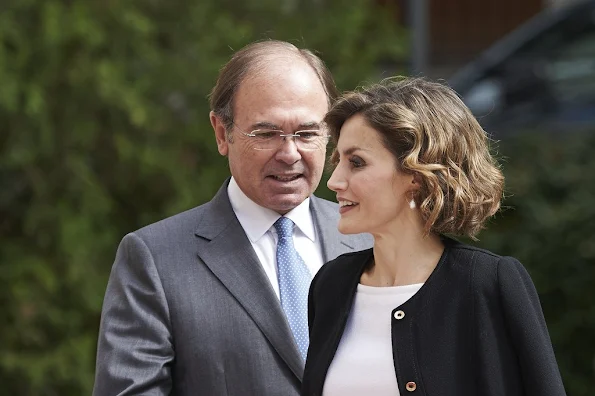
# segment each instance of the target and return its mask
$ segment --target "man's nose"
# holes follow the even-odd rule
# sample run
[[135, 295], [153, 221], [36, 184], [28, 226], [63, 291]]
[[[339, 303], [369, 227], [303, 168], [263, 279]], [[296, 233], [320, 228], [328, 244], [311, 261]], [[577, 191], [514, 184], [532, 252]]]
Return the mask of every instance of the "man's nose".
[[288, 164], [293, 164], [301, 159], [301, 154], [293, 137], [285, 137], [277, 150], [276, 155], [276, 159], [280, 161], [284, 162]]

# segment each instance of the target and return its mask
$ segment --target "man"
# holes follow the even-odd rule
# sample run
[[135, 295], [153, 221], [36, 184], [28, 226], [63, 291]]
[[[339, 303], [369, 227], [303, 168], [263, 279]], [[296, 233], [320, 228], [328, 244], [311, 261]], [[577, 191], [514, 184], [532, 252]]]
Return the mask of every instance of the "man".
[[100, 329], [94, 395], [269, 395], [290, 396], [299, 394], [307, 345], [306, 300], [310, 280], [323, 263], [341, 254], [371, 246], [371, 239], [366, 236], [342, 236], [336, 229], [339, 215], [337, 205], [311, 196], [320, 181], [324, 165], [327, 137], [321, 122], [336, 94], [332, 78], [320, 59], [311, 53], [284, 42], [266, 41], [249, 45], [235, 54], [221, 72], [211, 95], [211, 120], [220, 154], [228, 157], [232, 176], [209, 203], [148, 226], [125, 236], [119, 247], [106, 292]]

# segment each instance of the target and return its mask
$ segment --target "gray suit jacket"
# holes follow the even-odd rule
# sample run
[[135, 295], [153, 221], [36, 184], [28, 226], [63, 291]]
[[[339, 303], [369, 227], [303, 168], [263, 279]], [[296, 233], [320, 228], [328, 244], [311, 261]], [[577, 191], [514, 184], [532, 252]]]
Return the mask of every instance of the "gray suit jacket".
[[[243, 229], [235, 216], [228, 198], [226, 182], [210, 202], [126, 235], [119, 246], [106, 291], [101, 320], [94, 391], [94, 396], [137, 395], [193, 395], [290, 396], [299, 394], [304, 366], [286, 319], [271, 285]], [[370, 247], [373, 241], [369, 235], [349, 236], [339, 234], [336, 228], [339, 216], [336, 204], [312, 196], [311, 208], [318, 234], [321, 238], [324, 260], [329, 261], [343, 253]]]

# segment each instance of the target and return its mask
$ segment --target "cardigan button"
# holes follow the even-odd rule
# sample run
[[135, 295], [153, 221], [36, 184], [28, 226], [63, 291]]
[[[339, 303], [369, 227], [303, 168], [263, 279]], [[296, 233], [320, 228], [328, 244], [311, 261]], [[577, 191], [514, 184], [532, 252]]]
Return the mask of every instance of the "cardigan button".
[[404, 318], [405, 317], [405, 313], [401, 310], [399, 310], [394, 313], [394, 318], [398, 320], [400, 320]]
[[411, 381], [406, 384], [406, 390], [410, 392], [412, 392], [416, 390], [416, 383]]

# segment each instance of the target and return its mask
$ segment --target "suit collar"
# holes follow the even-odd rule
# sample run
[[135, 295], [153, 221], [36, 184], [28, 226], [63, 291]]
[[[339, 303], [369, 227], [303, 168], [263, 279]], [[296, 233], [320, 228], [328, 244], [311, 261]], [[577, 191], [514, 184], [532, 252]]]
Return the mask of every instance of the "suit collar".
[[195, 231], [195, 235], [208, 240], [212, 240], [218, 237], [227, 227], [232, 226], [237, 223], [237, 219], [231, 207], [226, 191], [229, 180], [229, 178], [218, 191], [210, 202], [207, 203], [203, 206], [204, 210], [199, 225]]
[[231, 206], [227, 193], [228, 180], [209, 203], [205, 204], [202, 219], [195, 233], [200, 245], [198, 256], [244, 308], [297, 378], [301, 380], [303, 373], [303, 361], [299, 353], [283, 311], [272, 287], [242, 227], [236, 217]]
[[[274, 223], [279, 219], [280, 215], [274, 211], [259, 205], [246, 196], [232, 176], [230, 180], [227, 190], [230, 203], [237, 218], [248, 237], [252, 243], [257, 242], [266, 232], [270, 230]], [[286, 214], [284, 215], [291, 219], [300, 231], [314, 243], [316, 240], [316, 235], [310, 208], [310, 198], [306, 198], [301, 204]]]
[[[204, 205], [201, 220], [195, 232], [199, 245], [199, 257], [244, 308], [297, 378], [301, 381], [304, 364], [278, 299], [259, 261], [245, 232], [234, 213], [227, 192], [229, 178], [209, 203]], [[336, 228], [339, 218], [337, 206], [313, 196], [309, 199], [314, 226], [320, 239], [323, 257], [325, 262], [355, 248], [349, 237], [338, 233]]]

